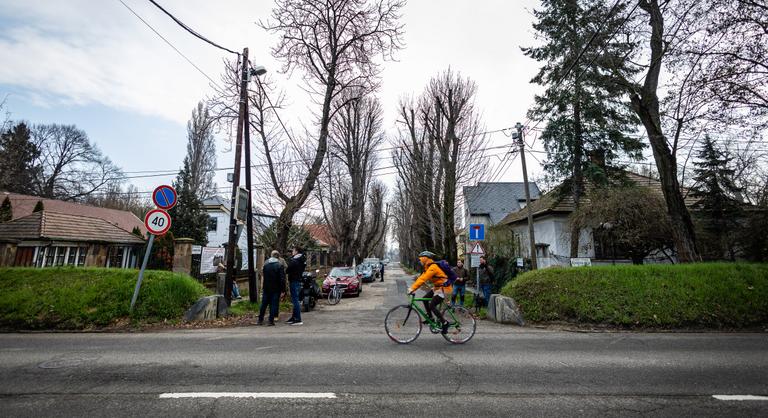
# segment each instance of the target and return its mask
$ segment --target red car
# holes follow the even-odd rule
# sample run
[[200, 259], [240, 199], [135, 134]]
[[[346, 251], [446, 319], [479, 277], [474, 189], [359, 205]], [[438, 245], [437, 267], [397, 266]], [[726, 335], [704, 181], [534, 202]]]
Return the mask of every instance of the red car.
[[327, 296], [332, 286], [336, 283], [343, 287], [344, 290], [343, 295], [354, 296], [359, 296], [362, 290], [361, 276], [351, 267], [334, 267], [323, 281], [322, 288], [323, 295]]

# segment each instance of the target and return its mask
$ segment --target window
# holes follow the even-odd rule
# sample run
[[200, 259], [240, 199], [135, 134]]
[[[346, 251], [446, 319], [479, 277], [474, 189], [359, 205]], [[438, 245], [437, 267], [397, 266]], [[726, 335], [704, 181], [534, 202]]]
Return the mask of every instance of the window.
[[77, 260], [77, 266], [83, 267], [85, 264], [86, 257], [87, 253], [87, 247], [80, 247], [79, 250]]
[[63, 266], [65, 263], [66, 251], [66, 247], [55, 247], [56, 252], [55, 261], [55, 265], [58, 266]]
[[110, 247], [108, 253], [108, 262], [107, 266], [113, 268], [122, 268], [123, 264], [124, 247]]
[[45, 250], [45, 259], [44, 266], [47, 267], [53, 266], [54, 264], [55, 251], [55, 247], [47, 247]]
[[43, 262], [44, 262], [46, 248], [44, 247], [37, 247], [37, 257], [35, 261], [35, 266], [39, 268], [43, 266]]
[[217, 231], [217, 229], [218, 219], [214, 217], [210, 217], [209, 215], [208, 224], [208, 231]]
[[67, 260], [66, 264], [70, 266], [71, 266], [75, 265], [77, 259], [77, 255], [78, 247], [69, 247], [68, 249]]

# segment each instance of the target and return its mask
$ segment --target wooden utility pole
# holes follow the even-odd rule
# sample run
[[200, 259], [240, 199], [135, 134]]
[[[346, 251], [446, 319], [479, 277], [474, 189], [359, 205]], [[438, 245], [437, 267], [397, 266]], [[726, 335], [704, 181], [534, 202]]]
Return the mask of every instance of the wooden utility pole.
[[531, 207], [530, 193], [526, 162], [522, 128], [524, 127], [519, 122], [516, 124], [519, 149], [522, 165], [524, 184], [526, 199], [526, 206], [529, 232], [531, 265], [533, 270], [537, 269], [537, 260], [534, 229], [533, 218]]
[[244, 118], [245, 165], [246, 169], [245, 176], [246, 189], [248, 190], [247, 215], [247, 220], [246, 224], [247, 232], [247, 247], [249, 298], [250, 303], [257, 303], [259, 294], [255, 271], [255, 261], [253, 255], [254, 248], [253, 243], [253, 222], [252, 199], [250, 138], [250, 122], [247, 97], [246, 95]]
[[244, 48], [241, 58], [242, 70], [240, 93], [239, 112], [237, 129], [235, 151], [235, 157], [233, 177], [230, 210], [230, 220], [228, 244], [226, 250], [227, 254], [225, 289], [225, 299], [228, 306], [230, 306], [231, 302], [235, 269], [235, 248], [237, 244], [237, 234], [236, 203], [240, 179], [241, 161], [243, 134], [243, 130], [247, 101], [248, 63], [248, 48]]

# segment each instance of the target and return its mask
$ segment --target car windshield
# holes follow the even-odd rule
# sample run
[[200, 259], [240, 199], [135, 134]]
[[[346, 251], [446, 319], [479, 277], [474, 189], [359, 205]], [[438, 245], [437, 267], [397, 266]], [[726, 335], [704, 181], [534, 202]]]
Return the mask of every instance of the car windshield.
[[329, 275], [335, 277], [354, 276], [354, 272], [353, 272], [352, 268], [348, 267], [341, 268], [337, 267], [332, 269]]
[[367, 265], [359, 265], [357, 268], [358, 272], [370, 272], [371, 270], [371, 266]]

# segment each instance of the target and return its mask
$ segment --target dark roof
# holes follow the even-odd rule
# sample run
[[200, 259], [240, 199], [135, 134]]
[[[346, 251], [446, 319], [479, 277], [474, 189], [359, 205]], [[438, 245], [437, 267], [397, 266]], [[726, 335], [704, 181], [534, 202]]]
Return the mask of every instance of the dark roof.
[[[552, 213], [572, 213], [575, 209], [574, 201], [571, 193], [562, 193], [564, 185], [562, 183], [551, 191], [545, 194], [538, 200], [531, 203], [530, 207], [534, 217]], [[663, 197], [663, 193], [660, 181], [645, 176], [627, 171], [626, 170], [623, 174], [628, 181], [638, 186], [648, 188]], [[500, 223], [504, 225], [527, 221], [528, 210], [518, 210], [507, 215]], [[687, 189], [683, 189], [686, 206], [690, 208], [696, 201], [687, 191]], [[588, 192], [594, 189], [593, 184], [587, 183], [585, 189], [586, 193], [583, 201], [588, 201]]]
[[144, 244], [143, 239], [112, 224], [103, 219], [52, 212], [45, 210], [0, 224], [0, 240], [6, 241], [11, 240], [49, 240], [87, 242], [97, 242], [131, 244]]
[[147, 232], [142, 220], [129, 211], [111, 209], [71, 202], [13, 193], [4, 192], [0, 194], [0, 203], [7, 196], [11, 202], [12, 208], [13, 220], [31, 215], [38, 201], [42, 201], [45, 212], [53, 212], [101, 219], [126, 231], [132, 231], [134, 227], [138, 227], [143, 235]]
[[[524, 182], [481, 183], [476, 186], [464, 186], [463, 191], [464, 197], [467, 208], [470, 215], [489, 215], [492, 223], [495, 224], [501, 221], [505, 216], [511, 212], [518, 211], [521, 207], [520, 203], [526, 200]], [[540, 192], [538, 186], [533, 182], [529, 182], [531, 198], [533, 200], [540, 198]]]

